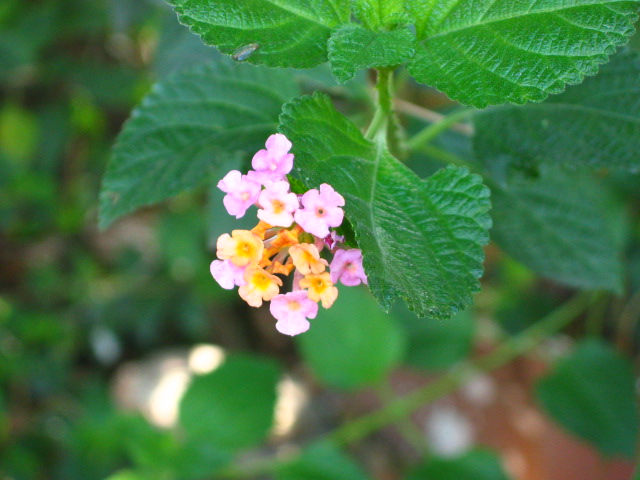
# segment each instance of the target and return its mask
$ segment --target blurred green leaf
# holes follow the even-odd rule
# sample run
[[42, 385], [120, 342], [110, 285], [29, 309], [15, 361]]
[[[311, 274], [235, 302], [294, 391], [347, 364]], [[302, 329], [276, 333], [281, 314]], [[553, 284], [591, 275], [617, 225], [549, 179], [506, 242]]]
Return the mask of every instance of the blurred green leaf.
[[14, 103], [6, 102], [0, 113], [0, 147], [9, 158], [19, 163], [26, 163], [37, 149], [38, 143], [39, 130], [36, 117], [29, 111]]
[[235, 66], [219, 63], [179, 72], [166, 81], [156, 85], [153, 91], [133, 113], [120, 135], [104, 178], [100, 198], [100, 224], [104, 228], [117, 218], [142, 206], [154, 203], [196, 186], [208, 179], [227, 154], [237, 151], [253, 152], [261, 148], [269, 135], [275, 131], [277, 116], [282, 104], [295, 94], [296, 88], [289, 74], [248, 66]]
[[496, 243], [510, 255], [539, 274], [571, 286], [592, 289], [604, 289], [619, 293], [622, 288], [622, 251], [624, 243], [621, 237], [619, 218], [625, 218], [624, 205], [611, 199], [609, 192], [590, 176], [554, 170], [543, 172], [539, 178], [514, 178], [509, 185], [503, 187], [496, 185], [492, 187], [493, 217], [494, 224], [491, 234]]
[[407, 478], [407, 480], [509, 480], [509, 478], [504, 471], [500, 460], [498, 456], [492, 452], [481, 450], [476, 450], [465, 454], [458, 458], [451, 459], [447, 458], [431, 457], [426, 460], [425, 463], [415, 469]]
[[596, 340], [587, 340], [578, 345], [575, 351], [567, 357], [560, 360], [553, 370], [538, 382], [536, 389], [537, 399], [552, 418], [574, 434], [594, 445], [600, 451], [606, 456], [621, 455], [632, 458], [635, 453], [639, 428], [639, 420], [635, 390], [635, 379], [631, 363], [604, 343]]
[[320, 309], [317, 318], [313, 320], [311, 329], [298, 338], [303, 357], [318, 377], [328, 384], [340, 388], [351, 389], [381, 381], [401, 359], [403, 350], [403, 340], [402, 333], [390, 315], [384, 313], [376, 303], [374, 298], [363, 288], [349, 287], [341, 287], [338, 298], [330, 310]]
[[335, 31], [328, 41], [329, 57], [334, 75], [340, 84], [352, 78], [358, 70], [376, 67], [389, 67], [401, 64], [408, 60], [414, 53], [415, 41], [415, 36], [410, 30], [403, 28], [387, 32], [374, 32], [356, 24], [347, 24]]
[[283, 107], [280, 130], [292, 141], [296, 160], [295, 171], [310, 188], [326, 182], [330, 184], [346, 199], [345, 212], [354, 229], [359, 248], [363, 251], [364, 267], [369, 279], [370, 288], [384, 309], [389, 309], [394, 298], [400, 296], [417, 315], [448, 318], [471, 303], [471, 294], [479, 289], [478, 278], [482, 275], [483, 245], [488, 241], [489, 215], [489, 192], [478, 176], [458, 167], [447, 167], [425, 180], [421, 180], [383, 147], [366, 140], [356, 126], [336, 111], [327, 95], [317, 93], [313, 96], [298, 98]]
[[303, 450], [300, 456], [293, 461], [285, 464], [279, 467], [276, 473], [276, 480], [334, 480], [338, 479], [343, 480], [366, 480], [369, 478], [359, 466], [334, 446], [328, 443], [317, 443]]
[[227, 358], [221, 367], [211, 373], [195, 377], [184, 396], [180, 406], [180, 423], [189, 439], [220, 448], [233, 450], [251, 446], [263, 440], [267, 435], [272, 424], [276, 397], [276, 386], [281, 372], [276, 364], [267, 358], [237, 354]]
[[304, 68], [311, 67], [326, 61], [326, 44], [333, 28], [349, 20], [350, 13], [349, 0], [317, 0], [310, 2], [303, 0], [244, 0], [240, 2], [233, 0], [168, 0], [174, 7], [178, 15], [180, 22], [190, 27], [192, 31], [200, 35], [205, 43], [216, 46], [221, 52], [230, 55], [249, 45], [259, 46], [245, 60], [251, 63], [262, 64], [272, 67], [285, 67]]
[[611, 63], [603, 67], [597, 76], [586, 79], [582, 85], [569, 88], [563, 94], [550, 98], [546, 102], [519, 107], [507, 106], [490, 109], [474, 117], [477, 131], [473, 141], [476, 155], [488, 165], [500, 161], [514, 166], [528, 167], [541, 163], [638, 171], [640, 167], [640, 158], [637, 154], [640, 149], [640, 53], [624, 51], [612, 58]]
[[420, 319], [406, 309], [399, 306], [393, 310], [406, 331], [407, 344], [405, 361], [408, 365], [436, 371], [446, 369], [469, 354], [473, 345], [473, 341], [475, 330], [475, 324], [473, 316], [470, 310], [466, 310], [456, 315], [448, 321], [432, 319]]
[[633, 24], [638, 17], [639, 1], [599, 0], [549, 0], [545, 2], [533, 2], [529, 0], [444, 0], [438, 1], [408, 0], [413, 5], [419, 43], [416, 54], [408, 68], [419, 82], [436, 87], [455, 100], [482, 108], [490, 104], [538, 102], [550, 95], [560, 93], [567, 84], [579, 84], [586, 76], [596, 74], [600, 64], [605, 63], [618, 46], [623, 45], [634, 31]]
[[147, 477], [142, 475], [131, 470], [122, 470], [104, 479], [107, 480], [151, 480]]

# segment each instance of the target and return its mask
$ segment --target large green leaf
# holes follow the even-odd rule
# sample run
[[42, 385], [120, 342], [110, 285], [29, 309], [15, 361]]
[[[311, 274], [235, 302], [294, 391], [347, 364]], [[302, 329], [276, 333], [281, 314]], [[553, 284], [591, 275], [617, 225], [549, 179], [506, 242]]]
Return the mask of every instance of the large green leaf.
[[635, 452], [639, 429], [639, 420], [635, 390], [635, 379], [632, 366], [628, 360], [620, 356], [607, 345], [599, 341], [591, 340], [584, 342], [568, 357], [561, 360], [552, 372], [541, 380], [537, 386], [537, 398], [551, 417], [573, 433], [597, 447], [602, 453], [609, 456], [617, 454], [632, 457]]
[[333, 34], [329, 40], [329, 56], [334, 76], [341, 84], [352, 78], [359, 69], [377, 67], [388, 67], [398, 65], [408, 60], [414, 54], [415, 36], [410, 30], [403, 28], [387, 32], [374, 32], [356, 24], [350, 24], [342, 27]]
[[539, 104], [533, 104], [520, 107], [505, 106], [489, 110], [475, 117], [477, 132], [474, 142], [475, 153], [488, 164], [498, 159], [509, 164], [525, 166], [543, 162], [576, 166], [604, 167], [636, 171], [640, 169], [640, 69], [640, 54], [627, 50], [614, 57], [611, 63], [603, 67], [599, 75], [588, 79], [581, 85], [570, 88], [564, 93]]
[[305, 360], [319, 378], [331, 386], [348, 389], [378, 382], [401, 360], [403, 343], [402, 333], [392, 317], [380, 310], [373, 297], [365, 289], [352, 287], [341, 287], [338, 299], [329, 310], [321, 309], [310, 330], [299, 338], [302, 353]]
[[188, 439], [205, 443], [210, 446], [235, 450], [253, 445], [264, 439], [272, 425], [276, 396], [276, 387], [280, 374], [278, 367], [267, 358], [237, 354], [227, 359], [216, 371], [194, 378], [180, 404], [180, 424], [184, 429]]
[[418, 81], [437, 87], [452, 98], [478, 107], [509, 102], [519, 104], [529, 101], [541, 101], [549, 95], [561, 92], [567, 84], [579, 84], [586, 75], [593, 75], [615, 50], [617, 46], [624, 44], [632, 33], [640, 4], [639, 0], [437, 0], [412, 0], [420, 47], [408, 68]]
[[324, 62], [327, 56], [326, 45], [331, 32], [336, 26], [349, 21], [350, 15], [349, 0], [168, 0], [174, 7], [181, 22], [189, 27], [202, 38], [205, 43], [216, 46], [220, 51], [227, 54], [242, 53], [244, 47], [249, 46], [246, 53], [253, 52], [246, 58], [248, 62], [276, 67], [308, 68]]
[[290, 76], [285, 73], [246, 65], [229, 65], [225, 63], [203, 66], [180, 72], [166, 81], [156, 85], [125, 125], [113, 150], [113, 154], [103, 180], [100, 202], [100, 225], [105, 227], [117, 218], [142, 206], [154, 203], [194, 187], [214, 174], [223, 176], [216, 168], [229, 153], [236, 151], [252, 152], [262, 147], [267, 137], [275, 131], [281, 105], [294, 95], [297, 89]]
[[623, 206], [612, 200], [602, 185], [587, 176], [556, 171], [542, 173], [540, 178], [513, 179], [506, 187], [497, 186], [492, 187], [493, 221], [492, 238], [510, 255], [542, 275], [575, 287], [595, 289], [607, 289], [619, 293], [622, 287], [622, 238], [619, 219], [624, 218]]
[[501, 464], [500, 459], [494, 453], [484, 450], [475, 450], [456, 458], [450, 458], [432, 457], [426, 460], [426, 462], [416, 468], [407, 478], [407, 480], [502, 480], [509, 480]]
[[388, 310], [395, 296], [401, 296], [418, 315], [439, 318], [448, 318], [471, 303], [471, 295], [479, 289], [478, 278], [482, 275], [483, 245], [487, 242], [490, 219], [487, 213], [490, 207], [489, 192], [479, 176], [471, 174], [465, 169], [451, 167], [441, 170], [426, 180], [421, 180], [382, 146], [367, 141], [354, 124], [336, 111], [327, 95], [318, 94], [294, 100], [283, 107], [280, 130], [292, 140], [296, 161], [296, 171], [308, 186], [315, 187], [322, 183], [329, 183], [346, 198], [345, 211], [355, 231], [358, 244], [363, 252], [365, 269], [369, 277], [370, 288], [383, 307]]

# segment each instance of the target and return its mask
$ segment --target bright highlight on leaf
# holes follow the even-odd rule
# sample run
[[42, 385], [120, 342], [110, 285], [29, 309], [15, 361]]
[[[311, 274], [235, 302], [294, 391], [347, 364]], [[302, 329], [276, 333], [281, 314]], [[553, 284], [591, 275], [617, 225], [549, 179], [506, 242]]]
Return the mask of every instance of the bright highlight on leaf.
[[605, 63], [618, 46], [625, 44], [634, 30], [633, 25], [638, 17], [639, 0], [550, 0], [544, 1], [518, 0], [410, 0], [416, 20], [419, 44], [416, 54], [408, 69], [419, 82], [436, 87], [455, 100], [478, 107], [484, 107], [491, 104], [537, 102], [562, 91], [566, 85], [580, 83], [585, 76], [597, 74], [599, 64]]
[[329, 98], [321, 93], [294, 100], [283, 107], [280, 130], [293, 142], [297, 161], [294, 169], [306, 184], [312, 186], [327, 181], [345, 197], [345, 211], [355, 231], [358, 246], [362, 251], [370, 288], [382, 306], [387, 310], [396, 297], [402, 297], [418, 315], [439, 318], [448, 318], [471, 303], [471, 295], [479, 289], [478, 279], [482, 273], [483, 247], [488, 241], [489, 215], [489, 192], [479, 177], [462, 168], [448, 167], [423, 181], [383, 148], [366, 140], [356, 126], [335, 110]]

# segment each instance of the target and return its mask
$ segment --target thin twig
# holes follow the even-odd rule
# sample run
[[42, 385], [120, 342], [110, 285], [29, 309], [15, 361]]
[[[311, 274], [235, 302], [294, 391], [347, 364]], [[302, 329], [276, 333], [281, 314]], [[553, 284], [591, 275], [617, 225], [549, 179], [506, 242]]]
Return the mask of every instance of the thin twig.
[[[401, 99], [396, 99], [395, 102], [396, 111], [406, 114], [415, 118], [421, 119], [431, 123], [436, 123], [441, 121], [447, 116]], [[463, 123], [457, 123], [451, 126], [451, 129], [467, 136], [472, 136], [474, 133], [474, 129], [472, 125]]]

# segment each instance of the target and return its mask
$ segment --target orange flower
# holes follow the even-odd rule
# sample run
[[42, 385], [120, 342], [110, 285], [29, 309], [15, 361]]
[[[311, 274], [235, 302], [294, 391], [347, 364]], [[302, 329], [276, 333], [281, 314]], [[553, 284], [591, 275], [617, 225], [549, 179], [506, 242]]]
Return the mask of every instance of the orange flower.
[[249, 266], [245, 271], [244, 280], [248, 283], [239, 287], [239, 295], [251, 306], [256, 307], [260, 307], [263, 301], [268, 301], [275, 297], [279, 292], [279, 286], [282, 286], [282, 281], [274, 275], [270, 274], [258, 267]]
[[217, 243], [217, 257], [223, 260], [229, 260], [237, 266], [245, 266], [251, 264], [256, 264], [261, 259], [264, 248], [262, 241], [257, 236], [246, 230], [234, 230], [231, 236], [224, 234], [219, 237]]
[[303, 288], [308, 289], [308, 297], [315, 302], [321, 301], [324, 308], [330, 308], [338, 295], [338, 290], [331, 281], [329, 272], [325, 272], [320, 274], [313, 274], [305, 276], [299, 283], [300, 287]]
[[312, 244], [305, 243], [293, 246], [288, 250], [294, 265], [303, 275], [314, 274], [318, 274], [324, 272], [329, 263], [320, 257], [319, 252], [316, 246]]

